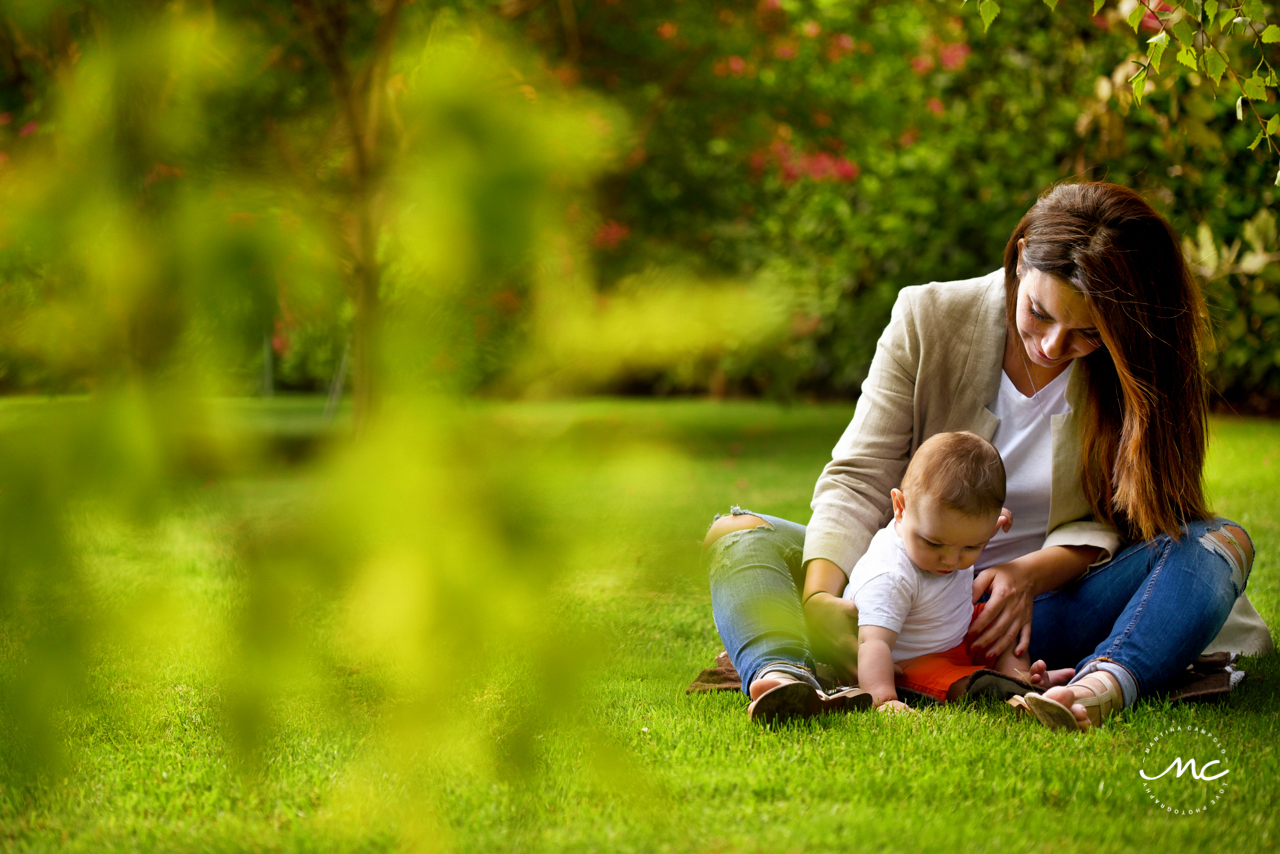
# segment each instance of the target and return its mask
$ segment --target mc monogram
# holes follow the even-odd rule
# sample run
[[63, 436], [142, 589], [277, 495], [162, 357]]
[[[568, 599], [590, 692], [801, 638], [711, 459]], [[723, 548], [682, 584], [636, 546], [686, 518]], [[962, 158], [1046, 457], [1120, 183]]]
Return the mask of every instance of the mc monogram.
[[1227, 775], [1231, 773], [1226, 750], [1218, 737], [1201, 727], [1183, 725], [1171, 727], [1159, 733], [1147, 743], [1140, 756], [1138, 775], [1146, 796], [1157, 809], [1172, 815], [1194, 815], [1217, 809], [1228, 791]]
[[1190, 770], [1192, 777], [1203, 781], [1210, 781], [1218, 779], [1231, 772], [1229, 768], [1217, 774], [1208, 776], [1210, 766], [1221, 764], [1217, 759], [1203, 764], [1201, 768], [1197, 771], [1195, 758], [1187, 761], [1185, 765], [1180, 757], [1176, 757], [1164, 771], [1154, 776], [1148, 776], [1144, 771], [1140, 770], [1140, 775], [1147, 780], [1153, 780], [1158, 779], [1176, 768], [1176, 776], [1181, 777], [1185, 771]]

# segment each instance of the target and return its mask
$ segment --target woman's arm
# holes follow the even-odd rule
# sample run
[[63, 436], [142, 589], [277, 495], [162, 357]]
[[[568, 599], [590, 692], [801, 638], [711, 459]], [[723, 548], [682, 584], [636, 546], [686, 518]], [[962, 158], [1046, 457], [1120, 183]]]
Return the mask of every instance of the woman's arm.
[[889, 323], [880, 337], [851, 422], [833, 450], [832, 458], [816, 484], [803, 555], [806, 572], [804, 599], [812, 644], [834, 663], [851, 666], [856, 656], [856, 608], [840, 598], [847, 580], [846, 574], [865, 552], [873, 536], [892, 517], [890, 490], [899, 485], [915, 442], [947, 427], [957, 410], [957, 394], [970, 401], [974, 375], [991, 371], [996, 381], [1004, 342], [1003, 274], [993, 274], [961, 282], [903, 288], [897, 296]]
[[830, 663], [845, 676], [852, 677], [856, 675], [858, 648], [858, 613], [854, 602], [841, 598], [848, 578], [834, 562], [821, 558], [815, 558], [806, 565], [806, 580], [802, 599], [810, 639], [816, 656]]
[[1097, 558], [1102, 550], [1092, 546], [1050, 546], [1010, 561], [987, 568], [975, 576], [973, 593], [975, 602], [985, 593], [990, 592], [990, 597], [982, 613], [972, 626], [972, 631], [981, 633], [971, 645], [987, 649], [989, 657], [998, 657], [1018, 639], [1015, 655], [1026, 653], [1026, 635], [1019, 640], [1019, 635], [1031, 622], [1034, 599], [1041, 593], [1057, 589], [1079, 578]]
[[[803, 559], [812, 574], [819, 558], [845, 576], [866, 550], [873, 536], [892, 516], [890, 490], [898, 486], [907, 464], [916, 430], [915, 394], [920, 355], [919, 334], [912, 305], [913, 288], [904, 288], [894, 305], [891, 318], [880, 338], [851, 421], [833, 449], [832, 457], [817, 481], [811, 505], [813, 513], [807, 527]], [[818, 586], [806, 579], [806, 594], [823, 588], [839, 597], [844, 581], [825, 575]]]

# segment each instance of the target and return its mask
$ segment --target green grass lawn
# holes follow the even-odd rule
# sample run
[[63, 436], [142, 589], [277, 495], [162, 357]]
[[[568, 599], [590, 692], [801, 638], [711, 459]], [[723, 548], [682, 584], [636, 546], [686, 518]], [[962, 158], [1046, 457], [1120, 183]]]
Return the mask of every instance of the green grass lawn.
[[[607, 449], [628, 442], [666, 449], [661, 486], [642, 503], [613, 502], [615, 470], [584, 468], [556, 515], [609, 532], [590, 548], [600, 573], [582, 572], [565, 584], [554, 616], [591, 646], [561, 651], [587, 673], [566, 714], [539, 728], [531, 754], [506, 764], [469, 763], [445, 746], [424, 752], [418, 776], [412, 759], [389, 763], [382, 734], [394, 718], [368, 681], [354, 673], [339, 697], [302, 693], [289, 702], [270, 741], [253, 762], [243, 761], [224, 739], [225, 689], [209, 662], [222, 640], [219, 620], [243, 595], [221, 534], [238, 520], [288, 508], [306, 495], [306, 478], [290, 467], [322, 431], [319, 400], [237, 407], [237, 417], [286, 437], [271, 475], [213, 485], [204, 499], [142, 540], [108, 527], [87, 533], [95, 583], [130, 606], [115, 616], [117, 634], [152, 632], [167, 639], [162, 653], [140, 661], [107, 642], [97, 652], [88, 691], [65, 716], [66, 763], [33, 783], [8, 785], [0, 794], [0, 839], [12, 850], [167, 850], [761, 851], [860, 850], [1053, 851], [1274, 850], [1280, 669], [1275, 658], [1247, 662], [1251, 678], [1224, 704], [1175, 706], [1145, 701], [1099, 731], [1076, 737], [1056, 736], [994, 701], [932, 708], [907, 716], [844, 715], [762, 729], [749, 723], [741, 694], [684, 695], [685, 686], [720, 650], [696, 548], [712, 515], [734, 504], [804, 522], [814, 481], [853, 411], [849, 406], [788, 407], [751, 403], [600, 401], [495, 407], [497, 416], [554, 447]], [[1264, 618], [1279, 622], [1280, 423], [1217, 419], [1207, 475], [1215, 508], [1249, 528], [1259, 551], [1249, 593]], [[1190, 817], [1170, 815], [1150, 805], [1137, 774], [1145, 744], [1178, 725], [1212, 732], [1224, 747], [1231, 785], [1219, 808]], [[510, 692], [444, 684], [438, 690], [473, 705], [490, 738], [503, 737], [503, 710], [520, 696], [517, 674]], [[0, 645], [0, 685], [12, 691], [13, 655]], [[151, 589], [167, 591], [152, 616], [137, 605]]]

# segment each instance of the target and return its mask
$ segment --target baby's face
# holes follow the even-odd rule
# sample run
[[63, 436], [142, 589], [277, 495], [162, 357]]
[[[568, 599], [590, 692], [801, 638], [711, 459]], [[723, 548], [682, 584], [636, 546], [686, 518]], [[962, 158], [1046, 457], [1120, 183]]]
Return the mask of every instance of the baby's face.
[[995, 532], [999, 514], [974, 516], [941, 506], [928, 496], [912, 500], [906, 499], [899, 490], [894, 490], [894, 508], [898, 534], [902, 539], [908, 556], [918, 568], [936, 575], [945, 575], [955, 571], [972, 567], [983, 549]]

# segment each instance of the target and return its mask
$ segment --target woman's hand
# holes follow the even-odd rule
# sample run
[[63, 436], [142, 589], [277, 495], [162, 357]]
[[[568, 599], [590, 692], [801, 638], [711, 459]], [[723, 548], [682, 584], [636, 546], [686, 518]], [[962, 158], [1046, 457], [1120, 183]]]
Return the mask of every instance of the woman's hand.
[[804, 606], [810, 642], [816, 659], [831, 663], [842, 677], [851, 681], [857, 678], [858, 625], [857, 610], [853, 602], [833, 595], [827, 592], [818, 592], [808, 598]]
[[984, 593], [991, 593], [983, 612], [970, 629], [979, 634], [971, 645], [986, 650], [989, 657], [996, 658], [1017, 641], [1013, 651], [1020, 656], [1026, 653], [1029, 642], [1033, 603], [1036, 596], [1043, 591], [1056, 589], [1080, 577], [1099, 556], [1100, 549], [1088, 546], [1051, 546], [979, 572], [974, 580], [973, 599], [975, 604]]
[[980, 572], [974, 579], [973, 596], [975, 604], [982, 595], [989, 592], [990, 596], [981, 614], [970, 629], [979, 635], [971, 644], [986, 651], [989, 658], [997, 658], [1015, 642], [1014, 655], [1024, 655], [1028, 646], [1034, 599], [1037, 594], [1030, 574], [1019, 559], [990, 567]]

